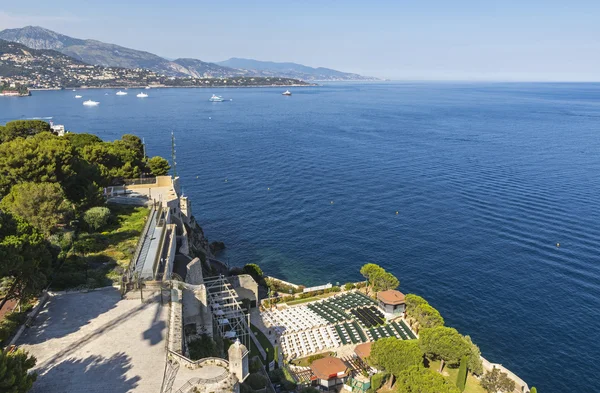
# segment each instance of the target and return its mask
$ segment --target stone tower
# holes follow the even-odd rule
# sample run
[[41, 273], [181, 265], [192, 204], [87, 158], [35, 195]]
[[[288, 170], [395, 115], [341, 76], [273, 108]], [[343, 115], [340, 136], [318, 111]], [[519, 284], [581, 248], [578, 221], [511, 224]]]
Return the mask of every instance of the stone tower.
[[180, 208], [181, 212], [184, 217], [183, 219], [188, 223], [189, 223], [192, 216], [193, 215], [192, 210], [192, 204], [188, 197], [184, 196], [183, 195], [180, 199]]
[[234, 374], [241, 384], [245, 380], [249, 373], [248, 355], [248, 351], [246, 347], [237, 339], [228, 349], [229, 361], [229, 369], [230, 373]]

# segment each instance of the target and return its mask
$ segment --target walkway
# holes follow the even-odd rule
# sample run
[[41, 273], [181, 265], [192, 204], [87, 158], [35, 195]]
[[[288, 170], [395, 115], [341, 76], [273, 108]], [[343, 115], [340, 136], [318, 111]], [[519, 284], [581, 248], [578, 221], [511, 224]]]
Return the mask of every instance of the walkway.
[[18, 344], [37, 358], [35, 370], [39, 375], [30, 393], [58, 392], [65, 393], [93, 393], [160, 392], [165, 362], [165, 345], [167, 308], [157, 303], [143, 303], [133, 300], [120, 300], [120, 292], [112, 287], [87, 293], [68, 293], [52, 297], [44, 307], [33, 326], [25, 331]]

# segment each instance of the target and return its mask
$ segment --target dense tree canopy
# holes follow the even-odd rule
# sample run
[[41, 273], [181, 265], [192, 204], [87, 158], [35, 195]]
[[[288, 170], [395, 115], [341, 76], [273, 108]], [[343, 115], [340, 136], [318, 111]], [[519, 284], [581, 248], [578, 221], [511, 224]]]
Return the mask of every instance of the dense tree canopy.
[[36, 294], [45, 284], [52, 265], [52, 256], [43, 235], [21, 218], [0, 210], [0, 279], [5, 280], [5, 287], [0, 297], [4, 296], [4, 301], [15, 298], [27, 298]]
[[35, 357], [28, 355], [24, 350], [17, 350], [15, 353], [11, 353], [0, 351], [0, 392], [7, 393], [23, 393], [28, 392], [37, 377], [36, 373], [29, 374], [29, 370], [35, 366], [36, 361]]
[[403, 371], [413, 366], [423, 366], [423, 352], [416, 340], [400, 340], [394, 337], [389, 337], [378, 340], [372, 344], [371, 352], [369, 361], [378, 368], [382, 368], [397, 377]]
[[372, 263], [367, 263], [360, 269], [360, 273], [366, 278], [368, 283], [372, 288], [375, 292], [387, 290], [394, 289], [398, 287], [400, 283], [398, 279], [392, 274], [388, 272], [384, 269], [377, 265]]
[[86, 133], [68, 133], [63, 137], [70, 141], [71, 144], [75, 149], [80, 150], [89, 145], [103, 142], [102, 139], [95, 135]]
[[148, 160], [148, 168], [151, 174], [155, 176], [163, 176], [167, 175], [170, 169], [170, 166], [168, 161], [162, 157], [158, 156], [154, 156]]
[[470, 352], [467, 363], [467, 367], [473, 374], [480, 375], [483, 373], [483, 367], [481, 357], [481, 352], [478, 346], [472, 342], [470, 336], [466, 335], [464, 338], [470, 348]]
[[[5, 295], [4, 302], [11, 298], [26, 298], [36, 294], [47, 284], [54, 258], [64, 258], [57, 249], [54, 256], [45, 238], [51, 236], [62, 239], [60, 228], [66, 225], [80, 225], [85, 211], [91, 207], [102, 206], [105, 202], [101, 187], [116, 183], [123, 178], [137, 177], [149, 171], [141, 139], [133, 135], [124, 135], [122, 139], [112, 142], [104, 142], [95, 135], [70, 133], [60, 137], [51, 133], [49, 124], [41, 121], [15, 121], [0, 127], [0, 219], [0, 300]], [[79, 234], [80, 239], [68, 242], [68, 246], [77, 245], [75, 252], [86, 253], [101, 246], [93, 237]], [[88, 214], [88, 224], [97, 229], [105, 222], [106, 214], [92, 217]], [[54, 229], [57, 233], [51, 235]]]
[[444, 325], [444, 319], [436, 309], [429, 305], [425, 299], [419, 296], [412, 294], [408, 294], [405, 299], [406, 303], [406, 311], [408, 315], [416, 320], [421, 328], [430, 328]]
[[442, 360], [442, 368], [445, 361], [452, 364], [457, 364], [463, 356], [469, 356], [471, 348], [465, 339], [456, 329], [447, 327], [439, 326], [439, 327], [423, 329], [420, 333], [419, 338], [419, 344], [424, 353], [431, 358], [438, 358]]
[[14, 185], [8, 195], [5, 196], [0, 203], [1, 208], [23, 218], [27, 221], [43, 234], [48, 235], [52, 233], [58, 225], [65, 224], [73, 212], [72, 204], [68, 202], [61, 186], [57, 183], [45, 183], [26, 182]]
[[5, 127], [0, 127], [0, 143], [10, 141], [20, 137], [24, 138], [35, 135], [42, 132], [50, 132], [51, 130], [49, 123], [39, 120], [17, 120], [6, 123]]
[[25, 139], [19, 138], [0, 144], [0, 186], [0, 196], [6, 195], [14, 184], [25, 182], [56, 182], [64, 184], [75, 175], [74, 166], [77, 159], [70, 143], [65, 139], [57, 137], [49, 133], [41, 133]]
[[397, 378], [396, 387], [398, 393], [460, 393], [457, 387], [452, 384], [447, 382], [445, 378], [440, 374], [425, 368], [414, 366], [402, 372], [401, 372]]

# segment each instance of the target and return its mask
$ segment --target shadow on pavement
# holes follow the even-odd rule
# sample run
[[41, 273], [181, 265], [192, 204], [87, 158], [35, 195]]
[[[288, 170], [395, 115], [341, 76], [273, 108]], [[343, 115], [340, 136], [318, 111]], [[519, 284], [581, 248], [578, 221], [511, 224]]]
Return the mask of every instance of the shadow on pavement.
[[126, 373], [132, 368], [130, 357], [123, 353], [117, 353], [109, 358], [95, 355], [82, 359], [75, 359], [69, 358], [58, 364], [53, 364], [38, 370], [38, 377], [30, 392], [32, 393], [101, 391], [115, 393], [124, 393], [133, 391], [137, 386], [140, 380], [140, 376], [127, 377]]

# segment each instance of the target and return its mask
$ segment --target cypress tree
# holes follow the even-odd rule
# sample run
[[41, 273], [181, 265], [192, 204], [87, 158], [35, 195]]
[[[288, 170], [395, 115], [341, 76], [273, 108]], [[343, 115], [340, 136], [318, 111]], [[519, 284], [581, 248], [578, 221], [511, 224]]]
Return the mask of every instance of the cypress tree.
[[530, 391], [530, 393], [537, 393], [537, 389], [534, 387], [532, 387]]
[[456, 386], [457, 386], [460, 392], [463, 392], [466, 386], [467, 372], [467, 364], [468, 358], [465, 356], [461, 358], [460, 365], [457, 376]]

